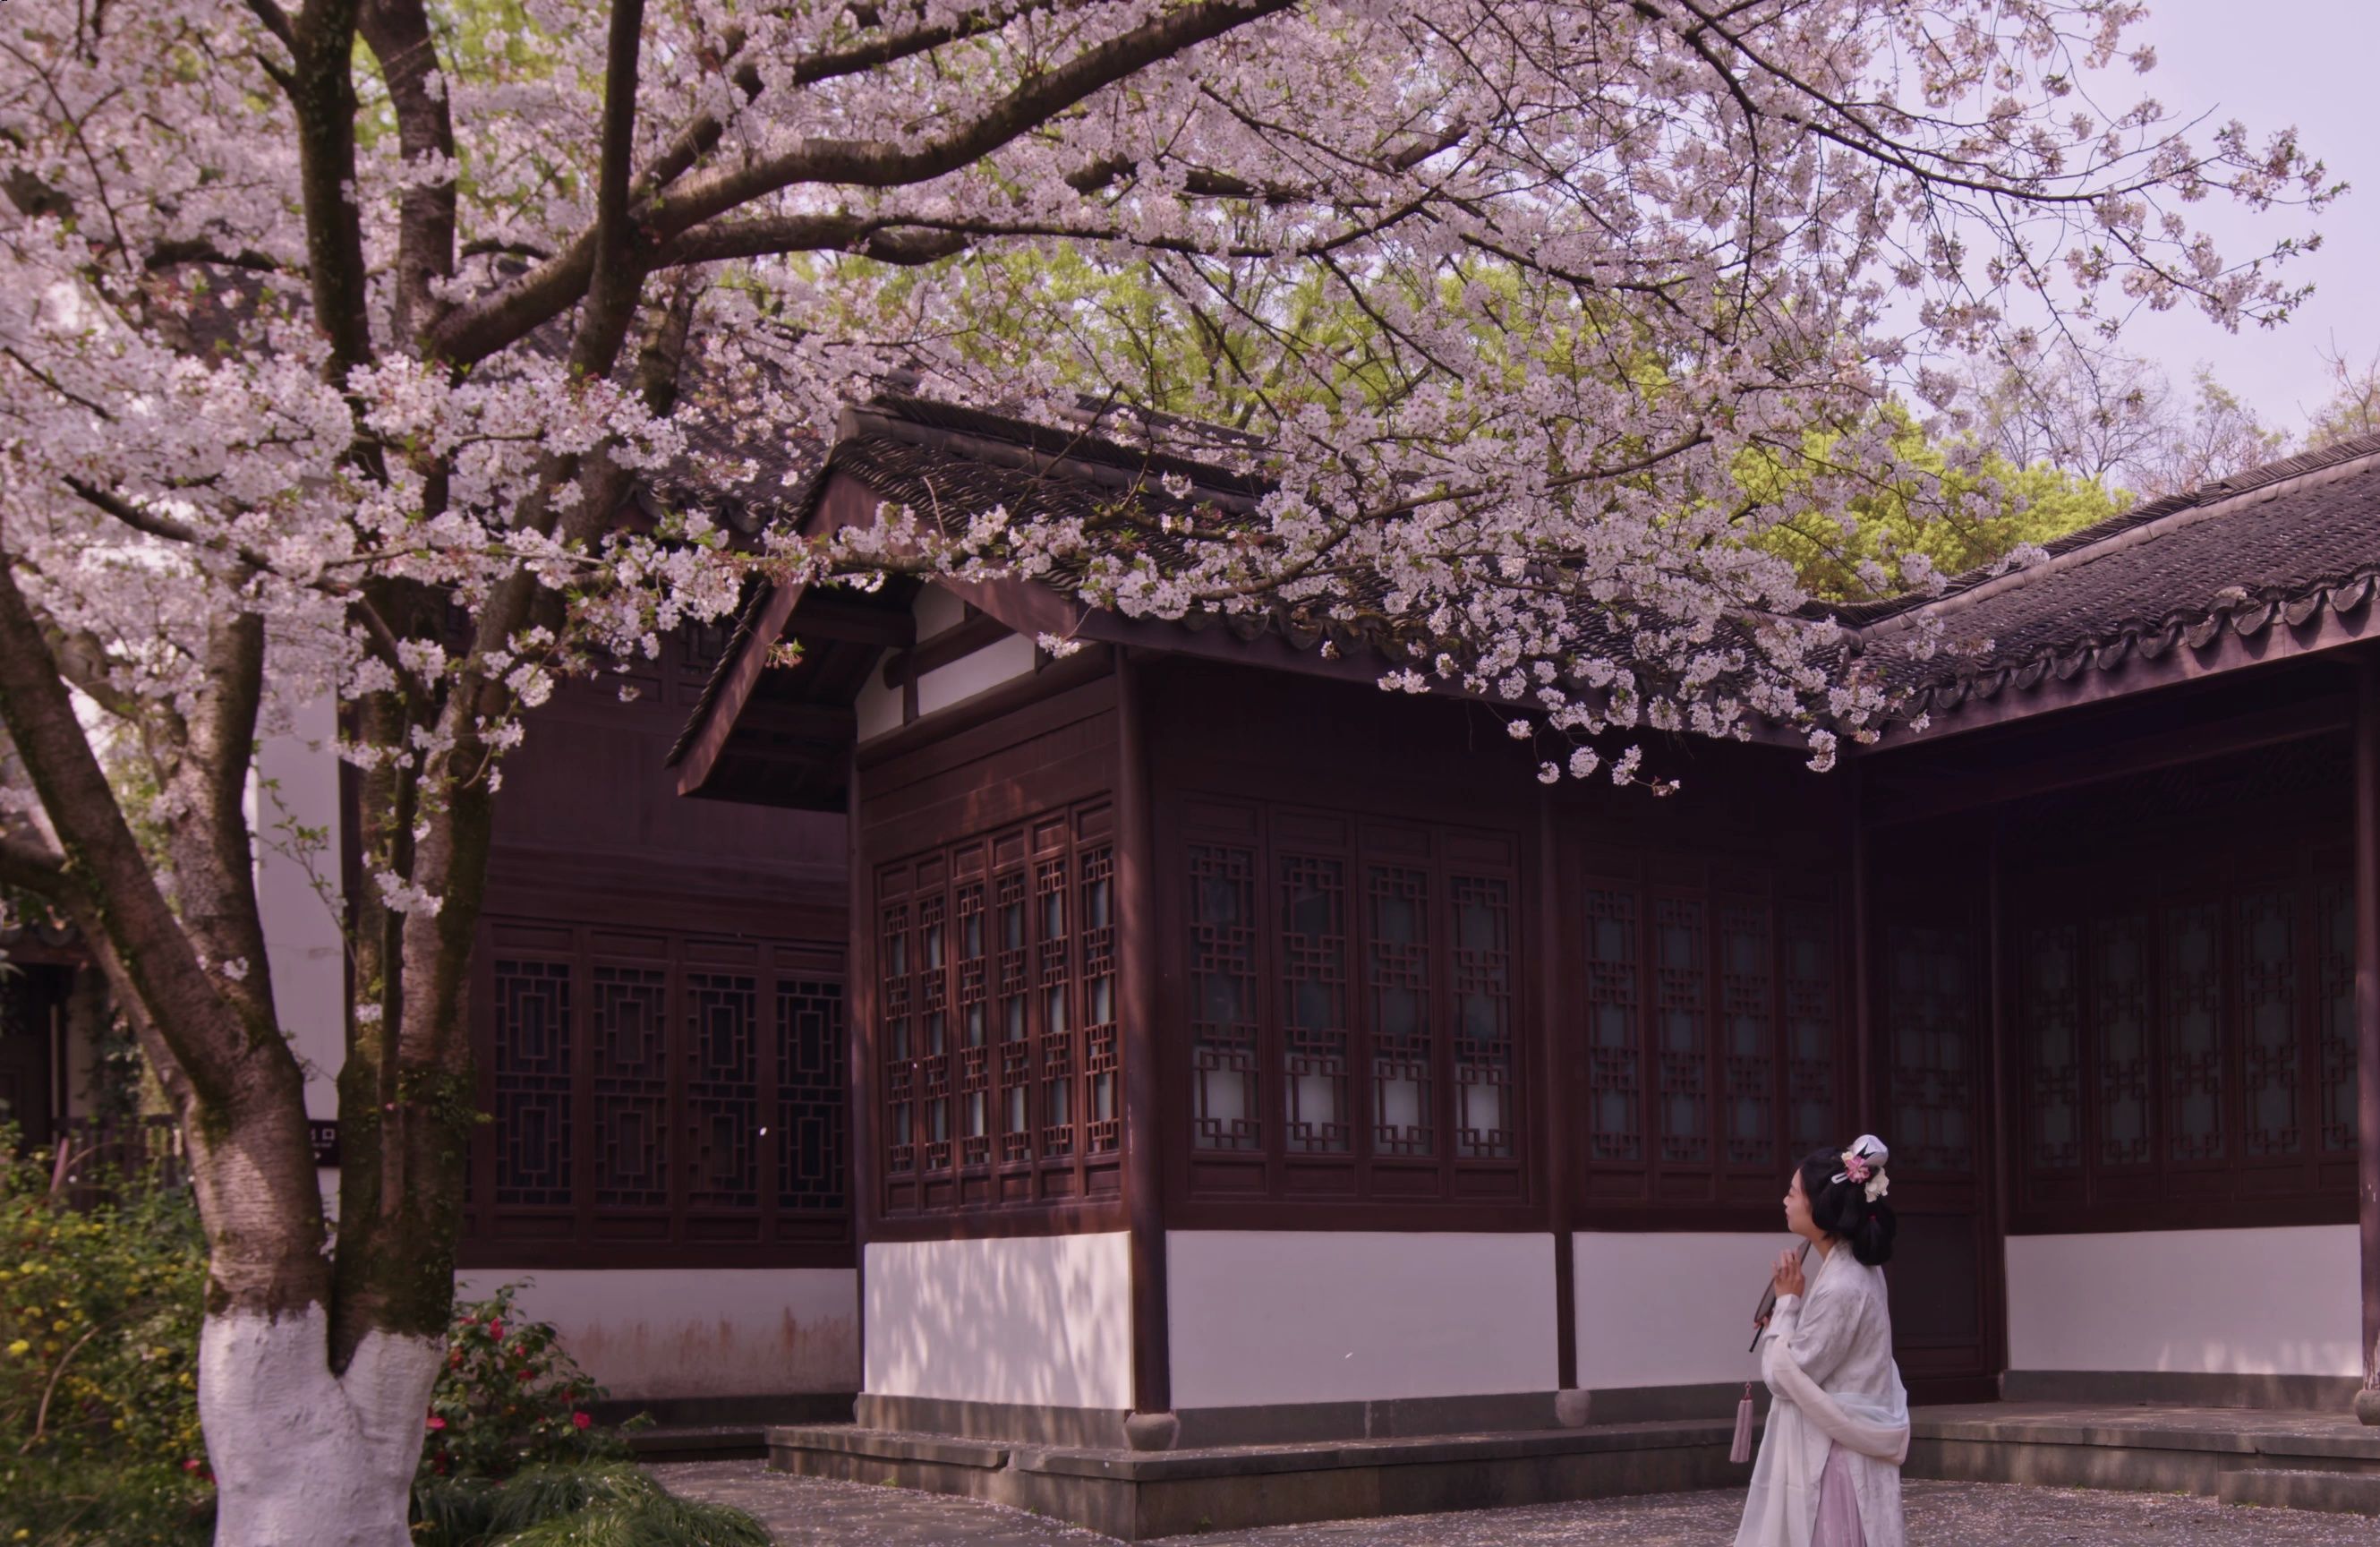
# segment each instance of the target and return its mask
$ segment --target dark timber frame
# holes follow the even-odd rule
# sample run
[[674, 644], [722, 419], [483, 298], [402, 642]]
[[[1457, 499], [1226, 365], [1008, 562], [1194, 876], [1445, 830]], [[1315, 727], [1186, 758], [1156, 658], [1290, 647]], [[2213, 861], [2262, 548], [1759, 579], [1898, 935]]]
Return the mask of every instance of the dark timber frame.
[[[1773, 1230], [1778, 1183], [1800, 1148], [1871, 1129], [1891, 1136], [1905, 1249], [1893, 1279], [1903, 1366], [1921, 1398], [1988, 1396], [2006, 1360], [2002, 1242], [2012, 1233], [2360, 1220], [2367, 1342], [2380, 1338], [2380, 1145], [2341, 1143], [2342, 1101], [2361, 1135], [2380, 1131], [2380, 684], [2373, 579], [2362, 571], [2291, 598], [2178, 603], [2105, 640], [1999, 666], [1933, 697], [1936, 715], [1819, 777], [1782, 747], [1668, 740], [1653, 753], [1687, 779], [1677, 798], [1534, 781], [1536, 753], [1506, 738], [1507, 707], [1375, 692], [1380, 661], [1265, 631], [1123, 620], [1023, 580], [952, 587], [970, 621], [930, 640], [905, 632], [905, 597], [857, 621], [790, 590], [760, 597], [681, 741], [680, 790], [849, 810], [856, 1228], [862, 1242], [1105, 1230], [1130, 1236], [1136, 1409], [1167, 1407], [1166, 1230], [1545, 1231], [1556, 1248], [1557, 1382], [1580, 1378], [1571, 1252], [1582, 1231]], [[909, 1095], [886, 1089], [891, 1020], [966, 1002], [940, 953], [887, 968], [886, 907], [941, 889], [954, 918], [965, 851], [1063, 821], [1070, 857], [1096, 844], [1113, 881], [1113, 1062], [1070, 1039], [1097, 975], [1072, 956], [1067, 1020], [1031, 1022], [1031, 1085], [1108, 1122], [1094, 1079], [1112, 1076], [1117, 1132], [1096, 1154], [1037, 1155], [1025, 1190], [965, 1175], [967, 1082], [908, 1042]], [[2060, 994], [2118, 993], [2129, 967], [2091, 967], [2082, 953], [2134, 919], [2147, 932], [2138, 971], [2160, 975], [2140, 1047], [2173, 1050], [2148, 1094], [2126, 1096], [2125, 1049], [2068, 1034]], [[935, 715], [915, 714], [916, 682], [1009, 632], [1067, 635], [1087, 648]], [[909, 693], [901, 728], [827, 760], [803, 749], [869, 678]], [[971, 430], [948, 453], [1123, 488], [1132, 474], [993, 445]], [[2219, 491], [2148, 511], [2107, 550], [2216, 528]], [[813, 528], [870, 518], [880, 493], [832, 465], [806, 510]], [[782, 636], [818, 652], [799, 692], [753, 664]], [[868, 419], [855, 430], [932, 449], [936, 432]], [[2039, 584], [2090, 571], [2066, 554]]]

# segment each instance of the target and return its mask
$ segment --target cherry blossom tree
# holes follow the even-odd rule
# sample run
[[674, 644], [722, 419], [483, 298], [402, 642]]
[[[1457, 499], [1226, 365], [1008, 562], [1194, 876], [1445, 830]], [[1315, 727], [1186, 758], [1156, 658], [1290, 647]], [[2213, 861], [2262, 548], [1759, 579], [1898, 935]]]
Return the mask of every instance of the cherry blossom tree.
[[[2085, 88], [2149, 63], [2124, 0], [7, 0], [0, 22], [0, 884], [80, 926], [186, 1127], [212, 1254], [200, 1395], [226, 1543], [397, 1544], [445, 1312], [470, 1102], [463, 995], [503, 755], [554, 682], [731, 606], [748, 571], [865, 585], [890, 569], [1035, 576], [1140, 616], [1284, 605], [1328, 623], [1387, 599], [1403, 644], [1382, 684], [1488, 697], [1548, 749], [1544, 776], [1637, 774], [1634, 731], [1799, 726], [1820, 764], [1887, 707], [1838, 660], [1764, 531], [1886, 485], [1921, 505], [1945, 470], [1907, 461], [1878, 408], [1892, 383], [1993, 339], [2010, 295], [2086, 319], [2107, 305], [2195, 305], [2227, 326], [2289, 313], [2275, 259], [2228, 263], [2179, 212], [2207, 195], [2317, 207], [2330, 190], [2291, 136], [2180, 135], [2155, 104], [2100, 106]], [[1225, 509], [1172, 478], [1090, 521], [888, 511], [872, 526], [732, 542], [719, 512], [783, 502], [785, 457], [896, 372], [929, 392], [1060, 416], [1087, 390], [1128, 410], [1125, 433], [1270, 479], [1270, 495]], [[276, 1021], [252, 877], [251, 748], [297, 704], [331, 692], [361, 794], [335, 1235], [310, 1159], [300, 1069]], [[1135, 292], [1133, 327], [1097, 326], [1100, 284]], [[1869, 582], [1925, 580], [1913, 553], [1872, 560]], [[1152, 372], [1149, 339], [1177, 339], [1200, 369]], [[1090, 286], [1029, 284], [1062, 260]], [[1747, 456], [1795, 473], [1745, 483]]]

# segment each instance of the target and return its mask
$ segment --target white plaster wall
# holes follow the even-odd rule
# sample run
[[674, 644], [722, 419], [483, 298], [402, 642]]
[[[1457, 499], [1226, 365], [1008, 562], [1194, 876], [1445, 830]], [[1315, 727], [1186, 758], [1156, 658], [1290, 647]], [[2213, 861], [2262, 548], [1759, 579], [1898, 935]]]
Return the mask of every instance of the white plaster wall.
[[851, 1269], [588, 1270], [479, 1271], [456, 1276], [457, 1300], [484, 1297], [501, 1283], [526, 1281], [516, 1301], [525, 1315], [554, 1324], [563, 1348], [614, 1397], [638, 1399], [856, 1391], [860, 1370], [857, 1327], [857, 1274]]
[[1173, 1403], [1177, 1408], [1544, 1392], [1558, 1383], [1554, 1241], [1548, 1234], [1491, 1234], [1194, 1231], [1167, 1234], [1168, 1300]]
[[868, 1245], [865, 1249], [866, 1392], [873, 1395], [1103, 1409], [1128, 1409], [1132, 1401], [1132, 1322], [1128, 1236], [1120, 1233]]
[[[336, 1115], [335, 1077], [344, 1057], [345, 956], [341, 922], [334, 912], [340, 887], [338, 769], [334, 703], [325, 696], [297, 710], [288, 732], [261, 737], [250, 792], [249, 816], [257, 845], [256, 875], [259, 909], [273, 985], [275, 1013], [304, 1065], [309, 1116], [327, 1118]], [[298, 827], [321, 832], [321, 842], [309, 847], [294, 836]]]
[[1024, 636], [1012, 634], [990, 645], [921, 676], [918, 680], [918, 710], [921, 718], [1008, 682], [1032, 674], [1036, 641]]
[[1782, 1230], [1776, 1233], [1578, 1233], [1573, 1238], [1579, 1386], [1589, 1389], [1693, 1384], [1750, 1379], [1756, 1373], [1751, 1355], [1752, 1320], [1778, 1253], [1796, 1242]]
[[2352, 1376], [2362, 1374], [2360, 1258], [2354, 1225], [2011, 1236], [2006, 1243], [2010, 1369]]

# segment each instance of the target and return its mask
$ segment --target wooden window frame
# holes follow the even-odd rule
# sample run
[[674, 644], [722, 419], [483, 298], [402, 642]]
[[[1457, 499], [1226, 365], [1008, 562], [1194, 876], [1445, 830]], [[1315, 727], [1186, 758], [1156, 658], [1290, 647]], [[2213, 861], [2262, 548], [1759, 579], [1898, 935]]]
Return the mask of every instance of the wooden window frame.
[[[2002, 965], [2011, 1074], [2021, 1092], [2041, 1078], [2037, 1009], [2028, 992], [2030, 942], [2042, 928], [2072, 930], [2084, 944], [2076, 1016], [2080, 1163], [2055, 1168], [2040, 1165], [2027, 1128], [2012, 1157], [2011, 1233], [2029, 1234], [2351, 1223], [2355, 1216], [2355, 1130], [2329, 1120], [2342, 1090], [2352, 1102], [2353, 892], [2342, 855], [2327, 841], [2253, 842], [2252, 834], [2201, 850], [2186, 874], [2106, 865], [2101, 886], [2084, 891], [2051, 872], [2029, 879], [2011, 895], [2009, 960]], [[2216, 918], [2217, 1152], [2198, 1158], [2178, 1152], [2173, 1128], [2178, 1091], [2168, 964], [2169, 918], [2184, 907], [2212, 907]], [[2288, 899], [2294, 1146], [2283, 1153], [2254, 1152], [2250, 1112], [2252, 1066], [2249, 1039], [2248, 907], [2265, 895]], [[2140, 971], [2147, 985], [2142, 1047], [2148, 1077], [2147, 1158], [2134, 1164], [2114, 1162], [2108, 1149], [2111, 1101], [2123, 1095], [2112, 1082], [2105, 1022], [2115, 988], [2100, 980], [2093, 952], [2111, 932], [2141, 926]], [[2344, 962], [2329, 934], [2342, 907], [2347, 920]], [[2341, 995], [2349, 1002], [2346, 1041], [2333, 1023]]]
[[[1562, 951], [1575, 959], [1560, 1040], [1575, 1047], [1583, 1076], [1582, 1099], [1574, 1115], [1575, 1223], [1591, 1229], [1765, 1229], [1776, 1224], [1780, 1182], [1801, 1152], [1804, 1110], [1823, 1099], [1830, 1143], [1852, 1106], [1850, 928], [1836, 879], [1821, 871], [1680, 852], [1652, 852], [1587, 844], [1561, 891], [1561, 915], [1552, 924]], [[1696, 991], [1703, 1139], [1699, 1155], [1664, 1143], [1660, 950], [1664, 916], [1687, 908], [1699, 918], [1699, 962], [1670, 970], [1678, 988]], [[1758, 974], [1728, 971], [1732, 926], [1753, 917], [1763, 922]], [[1757, 1058], [1730, 1053], [1730, 1020], [1753, 1013], [1766, 1025]], [[1815, 1060], [1797, 1052], [1794, 1033], [1798, 1017], [1823, 1017], [1826, 1057]], [[1633, 1040], [1623, 1047], [1598, 1045], [1598, 1022], [1608, 1008], [1625, 1016]], [[1605, 1102], [1626, 1102], [1635, 1124], [1633, 1138], [1601, 1125]], [[1751, 1139], [1733, 1130], [1742, 1107], [1731, 1096], [1758, 1104], [1765, 1131]], [[1823, 977], [1797, 971], [1796, 944], [1814, 937]], [[1632, 954], [1605, 956], [1614, 939]]]
[[[875, 1139], [876, 1219], [901, 1233], [905, 1224], [1113, 1203], [1122, 1188], [1122, 1065], [1112, 803], [1101, 796], [875, 867], [876, 992], [867, 1040]], [[940, 917], [946, 936], [939, 965], [927, 948], [928, 920]], [[984, 1005], [982, 1046], [969, 1046], [968, 1009]], [[946, 1017], [942, 1052], [929, 1046], [927, 1016]], [[946, 1104], [946, 1139], [936, 1141], [929, 1102]], [[970, 955], [969, 917], [982, 919], [981, 957]], [[969, 1134], [974, 1095], [983, 1098], [984, 1133]], [[899, 1016], [916, 1020], [906, 1050], [897, 1043]], [[1022, 908], [1021, 929], [1011, 943], [1012, 908]], [[1091, 923], [1104, 888], [1105, 923]], [[907, 1134], [899, 1129], [904, 1101], [909, 1102]]]
[[[855, 1262], [850, 1190], [847, 1056], [841, 952], [827, 945], [626, 925], [596, 925], [492, 915], [482, 920], [469, 999], [480, 1108], [492, 1116], [471, 1139], [458, 1265], [466, 1268], [842, 1267]], [[593, 1019], [597, 971], [607, 968], [655, 975], [662, 1005], [662, 1203], [635, 1209], [601, 1203]], [[560, 970], [567, 1000], [565, 1181], [541, 1200], [507, 1199], [502, 1183], [508, 1103], [500, 1097], [505, 1064], [497, 1021], [499, 986], [513, 963]], [[732, 1076], [697, 1090], [701, 1042], [693, 1023], [699, 983], [747, 984], [748, 1097]], [[725, 1118], [745, 1112], [758, 1129], [740, 1169], [749, 1176], [749, 1203], [702, 1196], [698, 1121], [707, 1098]], [[790, 1078], [791, 1035], [815, 1035], [819, 1065], [798, 1092]], [[830, 1177], [798, 1175], [800, 1154], [831, 1167]], [[826, 1015], [823, 1026], [788, 1026], [789, 1016]]]
[[[1159, 912], [1165, 981], [1181, 988], [1168, 999], [1166, 1128], [1177, 1216], [1184, 1224], [1427, 1227], [1427, 1221], [1500, 1227], [1537, 1208], [1534, 1154], [1537, 1085], [1529, 895], [1517, 835], [1486, 827], [1336, 811], [1224, 795], [1184, 793], [1168, 841]], [[1201, 1145], [1193, 1004], [1200, 994], [1194, 941], [1199, 853], [1208, 849], [1249, 855], [1253, 953], [1246, 1012], [1253, 1017], [1256, 1113], [1253, 1142], [1245, 1148]], [[1290, 1138], [1290, 1029], [1286, 880], [1296, 866], [1331, 866], [1339, 878], [1340, 1084], [1345, 1146]], [[1423, 877], [1429, 1153], [1408, 1153], [1384, 1142], [1376, 1051], [1381, 1045], [1375, 872]], [[1489, 883], [1503, 889], [1503, 1039], [1465, 1038], [1458, 1022], [1455, 892], [1458, 882]], [[1464, 1141], [1460, 1123], [1463, 1088], [1500, 1060], [1509, 1072], [1503, 1096], [1506, 1143]], [[1484, 1044], [1496, 1050], [1464, 1057], [1464, 1048]]]

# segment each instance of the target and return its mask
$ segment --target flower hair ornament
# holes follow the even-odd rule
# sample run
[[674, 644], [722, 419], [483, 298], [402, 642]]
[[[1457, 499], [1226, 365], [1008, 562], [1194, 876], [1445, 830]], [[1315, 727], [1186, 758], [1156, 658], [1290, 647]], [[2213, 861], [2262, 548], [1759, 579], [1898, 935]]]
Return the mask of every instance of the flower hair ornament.
[[1889, 1151], [1883, 1142], [1874, 1135], [1862, 1135], [1840, 1157], [1845, 1169], [1829, 1179], [1834, 1183], [1853, 1182], [1863, 1184], [1866, 1201], [1872, 1203], [1888, 1194], [1889, 1183], [1885, 1172]]

